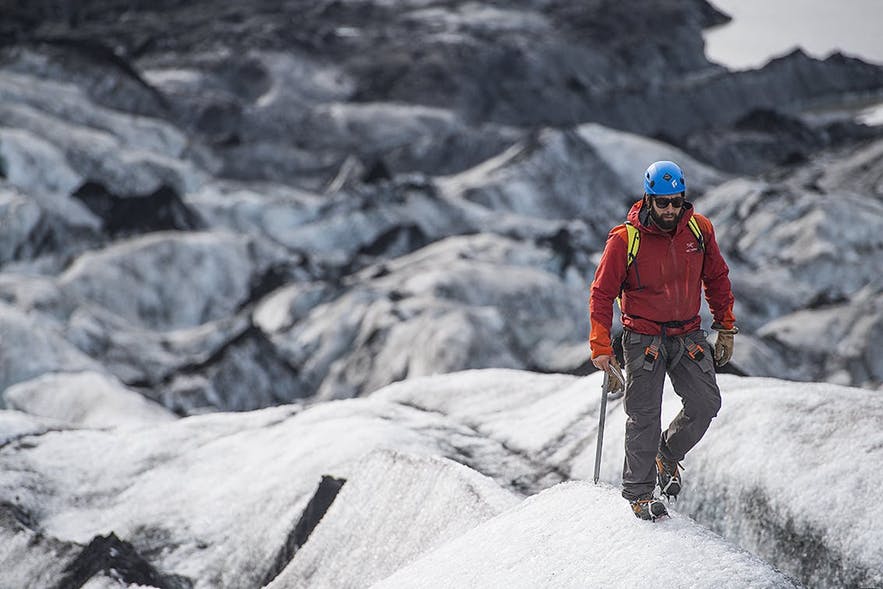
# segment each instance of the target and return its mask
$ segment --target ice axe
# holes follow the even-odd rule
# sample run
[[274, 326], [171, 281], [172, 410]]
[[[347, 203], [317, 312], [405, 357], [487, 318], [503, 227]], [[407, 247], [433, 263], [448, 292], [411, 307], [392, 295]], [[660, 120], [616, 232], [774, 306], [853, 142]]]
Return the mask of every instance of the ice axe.
[[598, 483], [600, 472], [602, 450], [607, 401], [611, 390], [611, 379], [615, 379], [619, 385], [619, 390], [624, 390], [625, 386], [625, 380], [618, 366], [614, 365], [610, 365], [609, 369], [604, 371], [604, 376], [602, 385], [601, 402], [599, 414], [599, 422], [594, 470], [594, 484]]

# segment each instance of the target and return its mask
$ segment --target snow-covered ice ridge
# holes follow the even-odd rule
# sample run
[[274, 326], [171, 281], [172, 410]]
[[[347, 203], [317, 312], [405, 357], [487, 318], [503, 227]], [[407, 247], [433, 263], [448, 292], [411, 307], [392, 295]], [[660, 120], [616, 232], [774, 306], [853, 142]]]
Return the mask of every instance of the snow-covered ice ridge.
[[[34, 399], [42, 417], [10, 409], [0, 414], [0, 587], [55, 586], [92, 540], [108, 537], [152, 566], [156, 586], [304, 588], [308, 587], [537, 587], [632, 586], [655, 580], [661, 568], [682, 586], [710, 587], [873, 586], [883, 582], [883, 514], [869, 509], [881, 484], [883, 398], [870, 390], [723, 375], [720, 379], [724, 403], [707, 436], [686, 459], [685, 488], [670, 520], [653, 524], [637, 520], [617, 491], [624, 418], [620, 402], [610, 402], [600, 486], [591, 485], [601, 381], [598, 374], [582, 378], [507, 370], [477, 370], [406, 381], [385, 387], [365, 398], [169, 420], [168, 416], [132, 402], [107, 403], [107, 413], [71, 424], [50, 410], [44, 397]], [[129, 400], [128, 391], [89, 377], [104, 395]], [[668, 418], [678, 410], [678, 399], [668, 389], [663, 411]], [[315, 494], [323, 476], [339, 484]], [[77, 395], [59, 394], [67, 413]], [[113, 410], [127, 415], [114, 426]], [[74, 393], [91, 380], [74, 381]], [[812, 559], [801, 558], [800, 550], [812, 550]]]

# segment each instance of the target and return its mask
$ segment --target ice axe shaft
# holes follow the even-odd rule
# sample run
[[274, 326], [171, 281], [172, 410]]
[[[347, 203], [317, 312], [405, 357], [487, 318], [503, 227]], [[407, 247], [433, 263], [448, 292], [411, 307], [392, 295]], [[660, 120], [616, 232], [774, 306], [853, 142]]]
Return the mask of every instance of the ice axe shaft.
[[[604, 429], [606, 418], [606, 411], [608, 396], [610, 388], [611, 371], [605, 371], [602, 385], [601, 402], [599, 413], [599, 424], [597, 437], [596, 452], [594, 468], [594, 484], [598, 483], [600, 472]], [[618, 371], [614, 371], [612, 376], [617, 379], [622, 387], [624, 387], [624, 382]]]
[[609, 386], [610, 374], [605, 371], [602, 387], [600, 410], [599, 411], [599, 423], [597, 436], [596, 451], [594, 467], [594, 484], [597, 484], [599, 479], [602, 452], [604, 428], [606, 417], [607, 394]]

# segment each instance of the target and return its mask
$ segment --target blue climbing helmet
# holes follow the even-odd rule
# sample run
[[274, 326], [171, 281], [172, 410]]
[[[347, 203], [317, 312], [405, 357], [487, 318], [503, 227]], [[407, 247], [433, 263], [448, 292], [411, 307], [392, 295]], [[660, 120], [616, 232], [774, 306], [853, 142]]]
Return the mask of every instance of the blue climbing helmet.
[[647, 168], [644, 178], [644, 192], [649, 195], [668, 195], [681, 193], [686, 191], [685, 179], [683, 172], [679, 166], [673, 162], [669, 161], [658, 161], [653, 163]]

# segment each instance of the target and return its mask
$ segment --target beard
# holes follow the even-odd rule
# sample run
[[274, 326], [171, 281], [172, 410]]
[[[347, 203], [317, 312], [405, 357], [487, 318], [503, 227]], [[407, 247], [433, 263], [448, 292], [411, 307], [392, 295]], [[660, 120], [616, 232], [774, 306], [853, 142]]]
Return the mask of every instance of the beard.
[[664, 231], [672, 231], [677, 225], [683, 212], [683, 208], [676, 213], [669, 213], [668, 209], [663, 213], [667, 218], [660, 216], [655, 209], [651, 204], [650, 209], [650, 214], [651, 218], [658, 227]]

